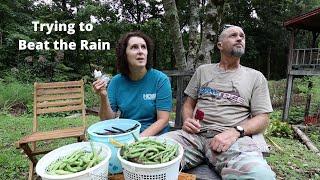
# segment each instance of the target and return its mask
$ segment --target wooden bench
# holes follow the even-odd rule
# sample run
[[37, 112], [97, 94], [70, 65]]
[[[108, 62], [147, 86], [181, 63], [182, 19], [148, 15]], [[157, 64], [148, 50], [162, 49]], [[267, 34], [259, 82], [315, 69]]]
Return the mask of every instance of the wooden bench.
[[[174, 93], [176, 97], [176, 114], [174, 124], [174, 129], [181, 129], [183, 123], [182, 114], [181, 115], [184, 96], [184, 89], [185, 89], [190, 78], [192, 76], [194, 72], [192, 71], [185, 71], [171, 70], [169, 71], [164, 71], [170, 78], [172, 87], [176, 88], [176, 92]], [[184, 172], [192, 174], [196, 174], [197, 180], [220, 180], [221, 178], [213, 169], [209, 168], [209, 166], [205, 164], [201, 164], [201, 165], [192, 169], [185, 171]]]
[[[188, 83], [190, 78], [193, 74], [195, 72], [191, 71], [183, 71], [171, 70], [169, 71], [162, 71], [165, 73], [170, 77], [172, 87], [176, 89], [174, 93], [176, 98], [176, 109], [175, 111], [176, 113], [173, 130], [180, 129], [181, 129], [183, 121], [181, 112], [183, 103], [184, 94], [184, 90]], [[221, 178], [214, 170], [214, 169], [209, 168], [209, 166], [204, 163], [192, 169], [185, 171], [187, 173], [196, 175], [196, 178], [200, 180], [220, 180]], [[268, 147], [264, 139], [262, 134], [261, 134], [253, 136], [253, 137], [261, 146], [265, 152], [269, 152]], [[91, 109], [92, 113], [97, 115], [98, 113], [98, 108], [96, 109]]]

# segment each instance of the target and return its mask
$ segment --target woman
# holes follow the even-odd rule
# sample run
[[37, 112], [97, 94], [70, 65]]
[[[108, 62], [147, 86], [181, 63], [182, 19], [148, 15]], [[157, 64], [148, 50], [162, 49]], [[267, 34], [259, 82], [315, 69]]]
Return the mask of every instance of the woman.
[[153, 43], [149, 37], [140, 31], [133, 31], [125, 34], [119, 41], [116, 48], [117, 64], [117, 69], [121, 73], [113, 77], [106, 90], [106, 82], [102, 80], [98, 80], [93, 83], [93, 86], [96, 92], [100, 97], [101, 104], [99, 114], [101, 120], [110, 119], [115, 118], [117, 110], [121, 111], [120, 118], [125, 118], [137, 120], [142, 124], [140, 136], [151, 136], [161, 134], [167, 132], [169, 129], [168, 123], [169, 119], [169, 113], [172, 107], [172, 93], [169, 79], [165, 74], [157, 70], [151, 68], [151, 64]]

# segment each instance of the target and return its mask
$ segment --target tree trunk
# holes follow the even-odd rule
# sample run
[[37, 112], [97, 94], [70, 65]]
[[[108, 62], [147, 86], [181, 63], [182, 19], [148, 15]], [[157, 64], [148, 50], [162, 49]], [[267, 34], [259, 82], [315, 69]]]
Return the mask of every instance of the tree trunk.
[[0, 32], [0, 48], [2, 45], [2, 32]]
[[211, 63], [211, 54], [215, 44], [218, 34], [217, 29], [218, 31], [221, 21], [221, 13], [222, 15], [224, 1], [218, 0], [209, 0], [205, 8], [205, 16], [204, 23], [203, 32], [200, 49], [197, 56], [196, 67], [200, 66], [202, 64], [207, 64]]
[[62, 3], [63, 11], [67, 12], [67, 5], [66, 0], [62, 0]]
[[170, 31], [169, 29], [169, 32], [172, 39], [173, 49], [173, 50], [177, 64], [178, 71], [179, 70], [185, 70], [186, 68], [186, 63], [185, 50], [183, 44], [182, 37], [181, 35], [179, 22], [175, 0], [163, 0], [163, 4], [165, 12], [165, 15], [167, 19]]
[[270, 65], [271, 67], [271, 46], [268, 47], [268, 52], [267, 67], [267, 79], [270, 80], [270, 75], [271, 69]]
[[297, 126], [293, 126], [293, 129], [305, 144], [308, 148], [309, 149], [314, 152], [318, 155], [320, 156], [320, 151], [318, 149], [308, 137], [308, 136], [305, 135]]
[[193, 70], [194, 68], [194, 64], [199, 48], [198, 34], [198, 30], [197, 30], [199, 23], [198, 24], [199, 17], [198, 19], [199, 9], [199, 1], [195, 0], [191, 0], [190, 3], [190, 13], [189, 32], [189, 46], [187, 60], [187, 65], [186, 69], [189, 70]]
[[139, 0], [135, 0], [136, 4], [135, 3], [137, 13], [135, 14], [137, 14], [137, 18], [135, 19], [137, 19], [137, 23], [140, 24], [141, 24], [141, 9], [139, 7]]

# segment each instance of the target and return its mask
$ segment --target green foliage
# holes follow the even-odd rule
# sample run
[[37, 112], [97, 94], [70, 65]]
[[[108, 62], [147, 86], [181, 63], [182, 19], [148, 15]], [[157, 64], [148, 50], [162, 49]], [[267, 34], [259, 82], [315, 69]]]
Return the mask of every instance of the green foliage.
[[293, 131], [291, 125], [287, 123], [289, 122], [284, 122], [281, 120], [282, 116], [282, 111], [280, 110], [276, 110], [269, 114], [270, 122], [270, 123], [265, 133], [268, 136], [280, 137], [285, 138], [292, 138], [293, 136]]
[[266, 132], [266, 135], [270, 136], [279, 137], [288, 138], [292, 138], [293, 136], [293, 131], [291, 127], [287, 122], [283, 122], [282, 120], [278, 119], [272, 119], [270, 123]]
[[[297, 86], [300, 92], [305, 96], [307, 96], [309, 94], [313, 95], [312, 96], [312, 100], [315, 104], [319, 104], [320, 102], [320, 76], [312, 76], [310, 77], [306, 77], [302, 79], [298, 84], [297, 82]], [[310, 81], [312, 83], [312, 87], [310, 88], [309, 89], [308, 85]]]
[[273, 112], [269, 114], [269, 118], [271, 121], [276, 120], [280, 120], [282, 117], [282, 111], [280, 110], [274, 110]]
[[304, 118], [305, 110], [305, 106], [293, 106], [295, 107], [290, 107], [289, 115], [288, 119], [289, 119], [290, 124], [298, 124], [302, 122], [303, 122]]
[[0, 111], [4, 112], [8, 112], [14, 104], [15, 105], [21, 103], [27, 106], [28, 107], [32, 107], [33, 101], [33, 94], [32, 96], [33, 86], [30, 84], [22, 84], [15, 81], [10, 81], [12, 80], [8, 77], [4, 80], [0, 80]]
[[[20, 82], [16, 80], [14, 76], [7, 76], [3, 79], [0, 79], [0, 112], [3, 113], [8, 113], [14, 105], [18, 104], [22, 104], [26, 106], [27, 108], [27, 113], [32, 113], [33, 107], [33, 84], [25, 83], [20, 83]], [[85, 84], [85, 101], [86, 107], [90, 108], [95, 107], [99, 107], [100, 103], [100, 101], [98, 97], [94, 92], [91, 84]], [[51, 115], [53, 117], [57, 115]]]
[[85, 84], [85, 101], [86, 107], [90, 108], [95, 107], [99, 107], [100, 105], [100, 100], [97, 94], [96, 95], [93, 89], [91, 84]]
[[307, 128], [303, 130], [305, 134], [309, 137], [313, 144], [319, 149], [320, 149], [320, 128], [316, 126], [308, 126]]
[[312, 141], [315, 142], [316, 142], [320, 141], [320, 136], [319, 132], [315, 131], [311, 132], [309, 136]]

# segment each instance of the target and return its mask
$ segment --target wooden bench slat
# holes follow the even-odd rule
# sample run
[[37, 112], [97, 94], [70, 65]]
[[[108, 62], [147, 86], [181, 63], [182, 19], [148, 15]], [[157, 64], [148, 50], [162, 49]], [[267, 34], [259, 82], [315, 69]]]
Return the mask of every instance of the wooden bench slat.
[[[195, 175], [181, 172], [178, 177], [178, 180], [196, 180], [196, 176]], [[118, 174], [109, 176], [108, 175], [108, 179], [111, 180], [124, 180], [124, 175], [122, 174]]]
[[37, 102], [45, 101], [56, 100], [74, 99], [81, 98], [83, 97], [82, 94], [78, 93], [77, 94], [73, 94], [59, 95], [45, 95], [37, 97]]
[[37, 109], [37, 114], [53, 113], [54, 112], [62, 112], [69, 111], [82, 110], [83, 106], [82, 108], [82, 105], [77, 105], [79, 106], [72, 106], [58, 107], [54, 107], [43, 109]]
[[72, 100], [68, 100], [52, 101], [44, 101], [40, 103], [37, 103], [37, 108], [52, 107], [62, 106], [73, 105], [80, 105], [82, 104], [82, 100], [80, 99], [73, 100], [71, 99]]
[[41, 95], [56, 94], [62, 94], [77, 93], [81, 93], [81, 89], [80, 87], [76, 87], [74, 88], [65, 88], [49, 89], [38, 89], [37, 91], [37, 95]]
[[47, 88], [51, 88], [66, 87], [74, 87], [79, 86], [79, 87], [84, 83], [81, 81], [69, 81], [67, 82], [60, 82], [44, 83], [36, 83], [36, 89]]
[[18, 142], [20, 144], [33, 142], [37, 141], [41, 141], [45, 140], [62, 138], [69, 137], [75, 137], [84, 136], [85, 132], [85, 128], [83, 127], [78, 127], [74, 128], [71, 128], [59, 130], [44, 132], [39, 131], [31, 134], [32, 135], [26, 136]]

